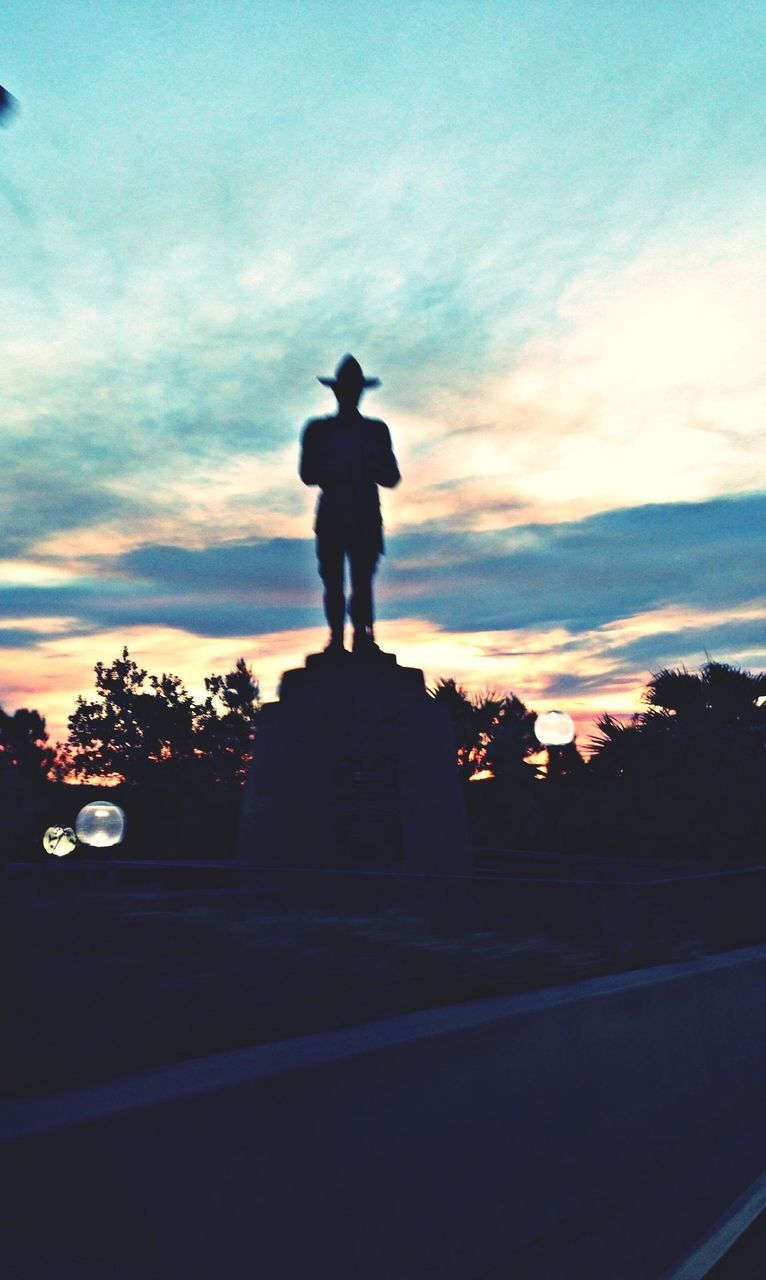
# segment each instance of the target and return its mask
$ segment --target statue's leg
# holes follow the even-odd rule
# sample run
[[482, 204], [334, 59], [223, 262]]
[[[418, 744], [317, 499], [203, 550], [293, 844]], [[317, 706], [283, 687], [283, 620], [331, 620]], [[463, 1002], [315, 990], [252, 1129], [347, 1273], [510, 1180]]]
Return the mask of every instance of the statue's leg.
[[343, 647], [345, 612], [344, 575], [344, 564], [345, 554], [342, 542], [337, 538], [325, 533], [317, 537], [316, 544], [319, 572], [324, 585], [324, 606], [325, 614], [330, 630], [330, 642], [333, 647]]
[[377, 566], [378, 550], [371, 551], [367, 548], [355, 548], [350, 554], [351, 596], [349, 610], [354, 629], [354, 643], [356, 648], [374, 642], [374, 611], [372, 581]]

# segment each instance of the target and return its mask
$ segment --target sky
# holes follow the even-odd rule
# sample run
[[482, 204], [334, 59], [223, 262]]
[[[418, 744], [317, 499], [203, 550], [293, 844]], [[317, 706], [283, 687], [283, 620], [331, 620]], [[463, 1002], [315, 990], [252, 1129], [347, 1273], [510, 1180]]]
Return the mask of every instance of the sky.
[[404, 479], [383, 497], [387, 550], [377, 577], [378, 641], [402, 662], [479, 690], [512, 690], [535, 710], [568, 709], [585, 743], [596, 715], [634, 711], [650, 671], [712, 659], [766, 669], [766, 241], [766, 8], [755, 2], [584, 0], [299, 0], [204, 3], [200, 0], [31, 0], [5, 13], [0, 80], [19, 101], [0, 138], [0, 706], [38, 708], [59, 740], [78, 693], [91, 694], [95, 662], [109, 663], [124, 647], [150, 672], [172, 671], [201, 693], [204, 677], [247, 657], [267, 698], [274, 697], [280, 674], [326, 642], [311, 528], [315, 494], [296, 475], [301, 424], [335, 405], [318, 381], [350, 350], [380, 382], [362, 409], [388, 422]]

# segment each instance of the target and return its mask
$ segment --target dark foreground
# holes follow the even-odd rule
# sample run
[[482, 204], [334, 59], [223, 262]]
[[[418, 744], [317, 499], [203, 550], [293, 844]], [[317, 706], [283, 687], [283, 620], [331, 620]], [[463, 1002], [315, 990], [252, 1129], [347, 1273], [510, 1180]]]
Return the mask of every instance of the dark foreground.
[[[0, 907], [4, 1015], [0, 1037], [4, 1097], [69, 1089], [157, 1065], [486, 996], [535, 990], [614, 971], [621, 963], [600, 945], [577, 946], [541, 935], [514, 938], [488, 931], [472, 931], [400, 909], [364, 914], [212, 895], [190, 900], [166, 894], [88, 893], [80, 888], [56, 894], [10, 893]], [[667, 949], [661, 959], [683, 958], [678, 946]]]
[[70, 1094], [0, 1103], [0, 1173], [4, 1178], [0, 1231], [6, 1243], [5, 1274], [31, 1280], [206, 1280], [210, 1277], [252, 1275], [264, 1280], [633, 1280], [691, 1280], [679, 1269], [733, 1202], [761, 1175], [766, 1140], [766, 1098], [761, 1067], [766, 1056], [765, 946], [722, 956], [421, 1012], [166, 1067]]

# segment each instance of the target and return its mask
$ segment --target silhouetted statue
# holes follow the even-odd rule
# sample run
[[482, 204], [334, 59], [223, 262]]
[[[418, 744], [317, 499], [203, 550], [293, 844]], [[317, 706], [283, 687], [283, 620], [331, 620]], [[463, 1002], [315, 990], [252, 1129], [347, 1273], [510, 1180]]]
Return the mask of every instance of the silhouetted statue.
[[343, 654], [346, 605], [344, 582], [345, 560], [349, 562], [351, 589], [348, 611], [354, 628], [353, 653], [359, 656], [372, 656], [380, 652], [374, 640], [372, 580], [380, 553], [384, 552], [381, 511], [377, 486], [394, 487], [401, 478], [392, 448], [389, 430], [384, 422], [363, 417], [357, 406], [365, 389], [379, 385], [379, 379], [365, 377], [356, 358], [347, 354], [338, 366], [334, 377], [319, 377], [319, 381], [333, 390], [338, 403], [337, 414], [308, 421], [301, 438], [300, 478], [306, 485], [318, 485], [321, 491], [314, 525], [319, 572], [324, 584], [324, 605], [331, 636], [325, 652], [332, 656]]

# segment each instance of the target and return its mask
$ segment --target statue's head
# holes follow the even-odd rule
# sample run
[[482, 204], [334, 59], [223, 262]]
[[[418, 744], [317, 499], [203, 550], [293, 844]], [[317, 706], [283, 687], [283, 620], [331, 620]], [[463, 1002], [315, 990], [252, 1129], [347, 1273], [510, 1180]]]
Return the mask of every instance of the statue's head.
[[358, 361], [352, 355], [348, 354], [342, 358], [336, 369], [334, 377], [318, 377], [319, 382], [333, 390], [340, 407], [344, 409], [356, 407], [365, 389], [380, 385], [379, 378], [366, 378]]

